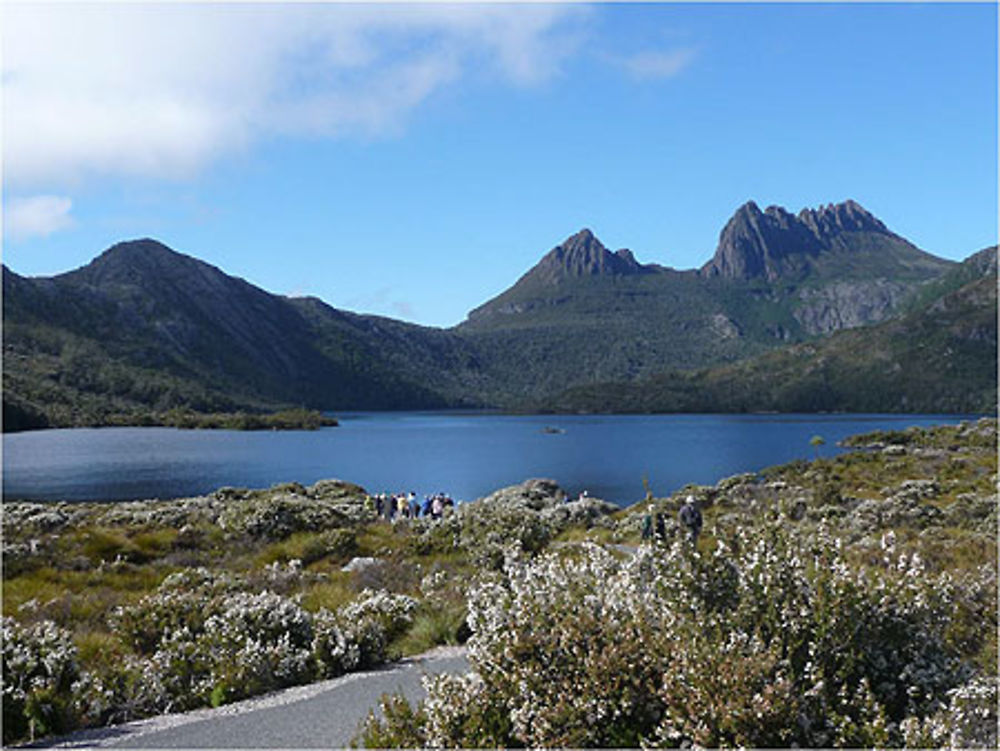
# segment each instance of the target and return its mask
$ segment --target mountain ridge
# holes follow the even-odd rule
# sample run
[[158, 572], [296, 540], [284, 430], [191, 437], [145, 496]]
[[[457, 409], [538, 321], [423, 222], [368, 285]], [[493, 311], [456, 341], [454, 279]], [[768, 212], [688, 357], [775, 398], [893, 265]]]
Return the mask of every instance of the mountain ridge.
[[997, 410], [997, 246], [974, 253], [943, 279], [939, 294], [925, 299], [902, 316], [868, 327], [840, 331], [829, 337], [776, 350], [740, 362], [697, 371], [661, 373], [647, 380], [627, 383], [602, 383], [575, 387], [547, 400], [543, 409], [559, 412], [767, 412], [851, 412], [906, 411], [930, 413], [989, 413]]
[[[775, 206], [762, 211], [755, 204], [742, 206], [735, 215], [768, 216], [799, 234], [827, 237], [825, 250], [802, 245], [771, 257], [823, 260], [772, 281], [763, 276], [727, 276], [639, 263], [630, 250], [609, 251], [589, 229], [582, 229], [548, 252], [508, 290], [474, 310], [464, 323], [446, 330], [339, 310], [315, 298], [290, 298], [268, 292], [148, 237], [118, 243], [78, 269], [51, 277], [25, 278], [3, 266], [4, 410], [27, 426], [95, 424], [114, 412], [182, 406], [207, 411], [301, 407], [324, 409], [392, 409], [458, 407], [524, 408], [577, 386], [642, 381], [672, 368], [689, 371], [734, 363], [844, 329], [868, 326], [907, 312], [906, 305], [923, 307], [969, 281], [973, 267], [933, 258], [900, 238], [883, 258], [872, 236], [898, 238], [857, 204], [832, 204], [794, 216]], [[978, 257], [976, 269], [995, 267], [995, 253]]]

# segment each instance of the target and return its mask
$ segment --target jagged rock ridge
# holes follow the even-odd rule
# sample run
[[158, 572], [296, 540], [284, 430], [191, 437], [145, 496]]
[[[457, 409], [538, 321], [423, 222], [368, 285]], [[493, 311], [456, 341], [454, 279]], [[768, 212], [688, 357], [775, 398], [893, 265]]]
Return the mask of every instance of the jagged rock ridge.
[[826, 251], [849, 249], [841, 240], [844, 233], [866, 233], [884, 236], [885, 240], [897, 241], [916, 248], [887, 229], [883, 223], [852, 199], [843, 203], [826, 205], [816, 209], [804, 209], [796, 216], [778, 206], [770, 206], [762, 212], [753, 200], [740, 207], [722, 230], [714, 257], [701, 270], [702, 275], [744, 279], [761, 278], [772, 281], [791, 274], [800, 274], [809, 268], [809, 260]]
[[521, 279], [532, 279], [548, 283], [555, 283], [567, 277], [576, 277], [610, 275], [620, 276], [643, 273], [649, 270], [637, 262], [630, 250], [622, 249], [612, 253], [594, 236], [591, 230], [584, 228], [561, 243], [544, 256], [538, 264]]

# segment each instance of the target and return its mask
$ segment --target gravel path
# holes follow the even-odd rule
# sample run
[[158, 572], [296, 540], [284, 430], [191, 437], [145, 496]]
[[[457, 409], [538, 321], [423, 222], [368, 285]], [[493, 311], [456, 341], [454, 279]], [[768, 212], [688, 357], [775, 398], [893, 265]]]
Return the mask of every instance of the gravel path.
[[375, 671], [349, 674], [336, 679], [294, 688], [219, 708], [157, 717], [113, 727], [80, 732], [46, 745], [59, 748], [341, 748], [347, 747], [370, 709], [375, 709], [381, 694], [402, 691], [411, 701], [424, 697], [420, 676], [429, 673], [461, 673], [469, 668], [464, 647], [436, 649]]

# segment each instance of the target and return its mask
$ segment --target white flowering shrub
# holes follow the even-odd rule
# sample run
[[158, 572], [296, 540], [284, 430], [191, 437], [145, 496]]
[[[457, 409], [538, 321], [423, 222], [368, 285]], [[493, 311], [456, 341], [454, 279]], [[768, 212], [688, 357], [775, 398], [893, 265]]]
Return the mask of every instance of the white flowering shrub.
[[185, 628], [194, 633], [199, 633], [203, 630], [205, 621], [217, 608], [220, 597], [237, 589], [237, 581], [225, 574], [212, 572], [202, 567], [174, 573], [164, 579], [156, 592], [144, 598], [134, 605], [118, 608], [111, 615], [111, 624], [119, 635], [141, 655], [150, 655], [158, 648], [163, 638], [178, 629]]
[[82, 726], [101, 726], [122, 723], [167, 711], [174, 705], [158, 670], [159, 666], [154, 664], [148, 659], [133, 655], [126, 655], [97, 670], [84, 673], [73, 687]]
[[274, 492], [260, 496], [254, 495], [245, 500], [234, 501], [227, 504], [218, 519], [219, 526], [231, 535], [249, 537], [254, 539], [274, 541], [284, 539], [296, 532], [315, 531], [347, 526], [349, 521], [337, 504], [305, 497], [305, 489], [298, 487], [288, 494]]
[[113, 616], [118, 632], [140, 653], [147, 658], [163, 687], [167, 708], [172, 710], [185, 709], [211, 702], [217, 704], [309, 680], [315, 673], [312, 619], [295, 601], [269, 591], [254, 593], [239, 591], [232, 577], [214, 575], [204, 570], [192, 570], [169, 576], [156, 592], [132, 606], [121, 608]]
[[[792, 534], [778, 524], [766, 523], [735, 533], [707, 556], [682, 543], [643, 548], [624, 562], [598, 546], [584, 546], [576, 555], [507, 556], [502, 572], [483, 577], [469, 594], [470, 656], [473, 672], [470, 676], [427, 681], [428, 699], [419, 711], [393, 713], [411, 725], [410, 742], [434, 747], [533, 746], [591, 747], [686, 746], [898, 746], [934, 724], [933, 716], [979, 718], [982, 689], [965, 688], [973, 673], [949, 635], [949, 621], [962, 594], [949, 574], [931, 575], [917, 556], [898, 553], [887, 539], [882, 559], [865, 567], [848, 563], [839, 542], [823, 530], [811, 535]], [[369, 719], [364, 737], [379, 738], [401, 733], [386, 720]], [[971, 722], [967, 743], [983, 743], [982, 726]]]
[[[313, 642], [312, 649], [316, 662], [318, 676], [322, 678], [333, 678], [357, 669], [362, 661], [362, 645], [353, 638], [347, 638], [350, 630], [342, 627], [340, 618], [326, 609], [322, 609], [313, 615]], [[384, 652], [384, 638], [381, 647]]]
[[25, 627], [9, 617], [4, 617], [0, 628], [3, 684], [2, 694], [3, 732], [3, 744], [27, 738], [71, 729], [76, 722], [73, 697], [73, 685], [80, 677], [76, 650], [69, 633], [49, 620]]
[[211, 655], [212, 703], [217, 704], [308, 681], [314, 674], [313, 648], [313, 630], [310, 616], [293, 601], [270, 592], [252, 593], [241, 592], [227, 597], [221, 610], [204, 621], [204, 634], [196, 642]]
[[998, 687], [996, 677], [986, 677], [980, 676], [950, 691], [948, 704], [934, 715], [920, 719], [913, 717], [908, 718], [901, 724], [907, 747], [912, 748], [998, 748]]
[[[94, 717], [117, 718], [161, 711], [179, 711], [209, 704], [217, 705], [321, 677], [334, 677], [350, 671], [374, 667], [386, 662], [389, 643], [407, 630], [418, 602], [412, 598], [383, 591], [366, 590], [336, 613], [322, 610], [314, 615], [304, 610], [296, 600], [268, 590], [251, 593], [240, 589], [246, 582], [230, 575], [213, 574], [203, 568], [170, 575], [155, 592], [131, 606], [119, 608], [112, 618], [117, 631], [137, 652], [144, 669], [136, 671], [131, 664], [116, 668], [87, 685], [89, 711]], [[143, 671], [150, 677], [145, 683], [141, 678]], [[287, 569], [277, 564], [275, 571]]]
[[386, 661], [388, 657], [387, 650], [389, 643], [403, 634], [411, 623], [418, 602], [410, 596], [391, 593], [385, 590], [374, 590], [364, 589], [358, 598], [342, 607], [337, 613], [346, 639], [357, 646], [359, 653], [358, 667], [364, 669], [376, 666]]
[[350, 622], [355, 621], [372, 620], [381, 624], [386, 634], [386, 638], [391, 640], [399, 636], [411, 622], [413, 613], [418, 602], [410, 596], [390, 593], [386, 590], [376, 590], [364, 589], [358, 598], [342, 607], [340, 613], [343, 620]]
[[476, 567], [495, 569], [501, 566], [507, 549], [513, 545], [519, 545], [524, 551], [532, 553], [541, 551], [559, 530], [539, 512], [526, 505], [504, 505], [479, 501], [463, 508], [460, 521], [459, 544], [471, 557]]

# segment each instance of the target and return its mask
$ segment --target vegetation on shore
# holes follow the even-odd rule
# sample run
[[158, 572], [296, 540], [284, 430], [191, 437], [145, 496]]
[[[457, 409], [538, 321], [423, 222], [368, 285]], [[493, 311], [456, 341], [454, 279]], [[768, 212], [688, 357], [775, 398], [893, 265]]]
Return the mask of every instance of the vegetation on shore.
[[69, 425], [58, 419], [51, 423], [42, 415], [29, 416], [5, 403], [4, 422], [4, 432], [17, 432], [22, 430], [55, 427], [170, 427], [184, 429], [209, 429], [246, 431], [269, 430], [317, 430], [323, 427], [334, 427], [340, 425], [338, 420], [319, 411], [300, 408], [272, 412], [230, 411], [202, 412], [183, 407], [176, 407], [163, 411], [154, 411], [139, 407], [133, 407], [126, 411], [89, 413], [78, 410]]
[[[439, 644], [469, 643], [473, 673], [429, 680], [429, 700], [418, 707], [387, 696], [384, 719], [370, 718], [360, 737], [368, 746], [625, 746], [652, 745], [975, 746], [996, 744], [997, 424], [992, 419], [955, 426], [874, 434], [853, 439], [856, 450], [836, 458], [802, 461], [683, 490], [621, 511], [596, 499], [572, 501], [551, 481], [530, 481], [465, 505], [441, 519], [381, 520], [361, 487], [338, 481], [250, 490], [227, 488], [199, 498], [121, 503], [5, 503], [3, 521], [3, 742], [222, 702], [367, 667]], [[695, 547], [686, 541], [674, 521], [680, 503], [689, 494], [699, 499], [706, 525]], [[659, 513], [665, 516], [663, 539], [643, 541], [644, 516]]]
[[176, 408], [166, 412], [141, 415], [110, 416], [105, 424], [120, 426], [130, 425], [137, 426], [162, 426], [186, 429], [259, 430], [316, 430], [323, 427], [334, 427], [340, 424], [337, 420], [316, 410], [292, 409], [269, 413], [230, 412], [202, 413], [180, 408]]

